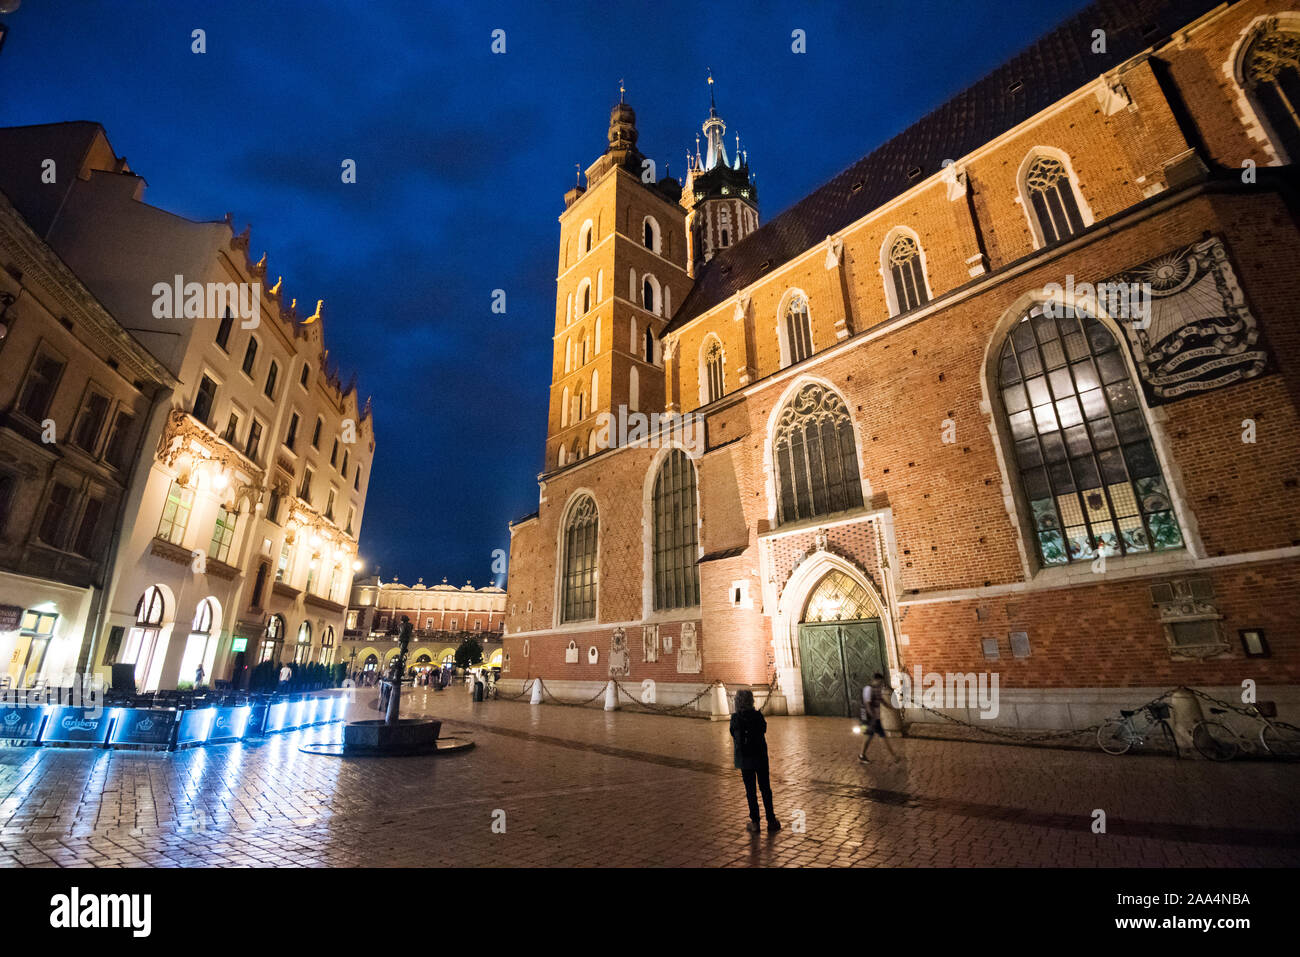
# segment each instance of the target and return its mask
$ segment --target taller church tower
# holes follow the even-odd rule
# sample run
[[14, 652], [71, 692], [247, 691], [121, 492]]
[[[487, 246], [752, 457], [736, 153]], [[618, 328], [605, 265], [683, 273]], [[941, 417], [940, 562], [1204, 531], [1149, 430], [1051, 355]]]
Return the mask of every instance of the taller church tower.
[[748, 165], [747, 153], [741, 150], [737, 133], [734, 152], [729, 155], [725, 141], [726, 125], [717, 112], [713, 94], [713, 77], [708, 78], [710, 93], [710, 113], [702, 128], [706, 148], [702, 156], [698, 134], [695, 154], [687, 157], [688, 170], [682, 196], [682, 205], [689, 210], [688, 229], [691, 240], [690, 258], [688, 268], [692, 275], [719, 250], [733, 245], [758, 228], [759, 218], [756, 186]]
[[611, 110], [606, 151], [586, 170], [586, 186], [577, 185], [565, 195], [565, 210], [558, 219], [561, 225], [552, 380], [544, 473], [617, 444], [618, 430], [601, 429], [603, 412], [618, 421], [621, 407], [628, 412], [663, 412], [665, 407], [664, 361], [658, 336], [693, 284], [688, 273], [687, 211], [681, 204], [682, 186], [671, 178], [656, 179], [654, 164], [638, 150], [635, 111], [621, 99]]

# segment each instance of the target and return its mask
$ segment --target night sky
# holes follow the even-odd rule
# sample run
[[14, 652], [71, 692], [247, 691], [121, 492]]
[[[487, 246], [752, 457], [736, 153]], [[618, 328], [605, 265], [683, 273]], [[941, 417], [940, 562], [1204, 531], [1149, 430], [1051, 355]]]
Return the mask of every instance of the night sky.
[[[269, 277], [283, 274], [285, 294], [309, 305], [323, 298], [326, 343], [345, 380], [356, 371], [362, 400], [373, 395], [378, 443], [360, 542], [367, 573], [484, 585], [491, 577], [492, 549], [508, 547], [507, 521], [535, 511], [546, 424], [560, 212], [578, 162], [584, 169], [603, 151], [609, 112], [623, 78], [638, 120], [640, 150], [679, 179], [709, 105], [705, 70], [712, 68], [729, 150], [738, 131], [757, 179], [765, 222], [1084, 5], [1078, 0], [1002, 0], [979, 7], [957, 3], [556, 3], [304, 2], [236, 0], [202, 4], [153, 0], [22, 0], [0, 56], [0, 126], [87, 119], [103, 124], [114, 147], [148, 183], [147, 202], [195, 220], [218, 220], [230, 210], [237, 231], [250, 222], [254, 260], [267, 250]], [[343, 158], [357, 160], [357, 184], [339, 181]], [[507, 315], [491, 313], [492, 290], [508, 293]], [[791, 53], [791, 31], [806, 30], [807, 54]], [[491, 32], [506, 30], [506, 54], [491, 53]], [[193, 29], [206, 30], [206, 54], [191, 53]]]

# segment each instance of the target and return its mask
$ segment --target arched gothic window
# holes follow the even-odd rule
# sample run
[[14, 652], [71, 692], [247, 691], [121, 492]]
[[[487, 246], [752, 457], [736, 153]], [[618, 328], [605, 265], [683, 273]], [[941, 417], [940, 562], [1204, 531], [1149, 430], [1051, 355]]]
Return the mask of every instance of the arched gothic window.
[[161, 590], [156, 586], [149, 586], [138, 601], [135, 614], [137, 627], [161, 626], [164, 613], [164, 599]]
[[594, 500], [585, 494], [570, 511], [564, 534], [564, 557], [562, 565], [562, 622], [589, 620], [596, 616], [596, 564], [598, 529], [598, 514]]
[[773, 438], [773, 453], [778, 499], [778, 522], [782, 524], [861, 506], [863, 501], [853, 428], [848, 409], [839, 395], [819, 383], [810, 383], [799, 390], [780, 413]]
[[589, 283], [584, 286], [582, 297], [582, 315], [586, 315], [591, 310], [591, 287]]
[[655, 360], [654, 337], [653, 331], [651, 327], [647, 326], [644, 339], [644, 359], [646, 363], [653, 364]]
[[1024, 494], [1029, 506], [1039, 554], [1044, 565], [1060, 565], [1097, 557], [1178, 548], [1184, 544], [1167, 487], [1147, 429], [1137, 390], [1115, 336], [1096, 319], [1067, 306], [1055, 306], [1056, 319], [1037, 305], [1010, 331], [1001, 352], [998, 383]]
[[811, 324], [807, 298], [801, 293], [797, 293], [791, 297], [787, 305], [784, 319], [789, 360], [789, 365], [803, 360], [812, 354]]
[[1045, 246], [1078, 233], [1085, 228], [1067, 169], [1062, 161], [1053, 157], [1039, 156], [1033, 160], [1025, 175], [1025, 189]]
[[892, 242], [889, 252], [889, 267], [893, 285], [897, 312], [903, 313], [926, 303], [928, 298], [920, 251], [915, 239], [908, 235], [900, 235]]
[[648, 311], [654, 312], [654, 287], [651, 279], [648, 275], [643, 282], [642, 292], [643, 308]]
[[653, 511], [654, 605], [656, 610], [699, 606], [698, 539], [696, 516], [696, 481], [695, 468], [688, 455], [680, 449], [672, 449], [664, 459], [656, 475], [653, 493]]
[[655, 251], [655, 231], [651, 219], [647, 218], [644, 223], [644, 234], [643, 239], [645, 248]]
[[724, 393], [723, 364], [723, 353], [719, 340], [711, 336], [706, 343], [703, 352], [703, 361], [702, 378], [705, 384], [704, 402], [709, 403], [721, 398]]
[[1300, 161], [1300, 33], [1271, 29], [1263, 32], [1253, 40], [1243, 55], [1241, 66], [1242, 80], [1262, 117], [1292, 163]]

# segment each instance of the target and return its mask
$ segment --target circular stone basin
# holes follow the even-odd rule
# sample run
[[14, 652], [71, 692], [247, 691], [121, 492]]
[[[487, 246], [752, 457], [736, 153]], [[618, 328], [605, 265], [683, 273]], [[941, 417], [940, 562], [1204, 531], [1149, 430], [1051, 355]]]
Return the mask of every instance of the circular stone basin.
[[343, 730], [343, 755], [362, 754], [380, 754], [403, 755], [428, 753], [436, 750], [442, 721], [408, 718], [389, 725], [382, 719], [361, 720], [347, 723]]

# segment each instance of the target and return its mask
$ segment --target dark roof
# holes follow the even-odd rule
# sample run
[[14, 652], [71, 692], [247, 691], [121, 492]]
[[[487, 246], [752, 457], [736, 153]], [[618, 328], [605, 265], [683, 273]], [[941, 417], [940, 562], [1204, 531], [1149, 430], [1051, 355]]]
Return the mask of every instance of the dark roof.
[[[720, 303], [784, 263], [905, 192], [914, 183], [939, 171], [945, 158], [958, 160], [1159, 41], [1220, 4], [1220, 0], [1098, 0], [964, 91], [882, 145], [731, 248], [719, 252], [698, 272], [696, 283], [665, 332], [671, 332]], [[1093, 30], [1105, 29], [1106, 53], [1092, 53]]]

